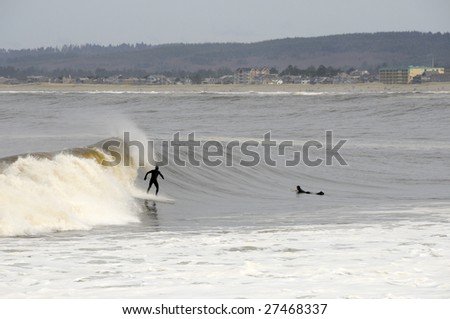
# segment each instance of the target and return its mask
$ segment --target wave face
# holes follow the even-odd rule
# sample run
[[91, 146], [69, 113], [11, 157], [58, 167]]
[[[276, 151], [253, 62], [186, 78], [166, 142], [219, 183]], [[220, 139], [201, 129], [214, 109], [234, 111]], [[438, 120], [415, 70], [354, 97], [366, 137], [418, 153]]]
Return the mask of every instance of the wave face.
[[46, 232], [72, 230], [84, 230], [101, 225], [121, 225], [138, 221], [139, 209], [133, 197], [134, 188], [133, 184], [137, 174], [136, 168], [123, 166], [107, 167], [100, 164], [108, 155], [95, 148], [81, 148], [55, 154], [45, 153], [33, 154], [0, 160], [0, 200], [2, 204], [0, 208], [0, 236], [11, 236], [30, 235]]

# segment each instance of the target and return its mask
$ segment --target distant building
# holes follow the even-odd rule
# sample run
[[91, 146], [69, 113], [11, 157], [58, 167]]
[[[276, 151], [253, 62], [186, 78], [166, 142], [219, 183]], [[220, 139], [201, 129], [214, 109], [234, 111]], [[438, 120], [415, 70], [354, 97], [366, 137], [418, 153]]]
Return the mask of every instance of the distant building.
[[45, 76], [26, 76], [28, 84], [29, 83], [42, 83], [49, 82], [49, 78]]
[[220, 81], [220, 84], [233, 84], [234, 82], [234, 75], [225, 75], [219, 78]]
[[447, 69], [443, 72], [445, 73], [428, 73], [426, 74], [431, 82], [450, 82], [450, 69]]
[[209, 78], [205, 78], [202, 80], [202, 84], [220, 84], [220, 80], [217, 78], [211, 77], [207, 77]]
[[234, 84], [246, 84], [250, 83], [250, 73], [252, 69], [250, 68], [239, 68], [235, 71], [234, 76]]
[[268, 75], [270, 75], [270, 69], [269, 69], [266, 67], [265, 67], [261, 69], [254, 69], [256, 68], [251, 69], [249, 76], [250, 76], [250, 80], [255, 79], [257, 77]]
[[260, 84], [261, 80], [260, 79], [264, 77], [270, 75], [270, 69], [266, 67], [260, 69], [254, 68], [239, 68], [235, 71], [234, 76], [234, 84]]
[[385, 84], [407, 84], [408, 82], [408, 74], [409, 72], [408, 68], [383, 68], [379, 70], [380, 82], [381, 82]]
[[17, 84], [20, 82], [17, 79], [13, 78], [7, 78], [0, 76], [0, 84]]
[[163, 85], [172, 84], [170, 80], [170, 79], [163, 75], [150, 75], [143, 79], [143, 83], [151, 85]]
[[379, 70], [380, 82], [387, 84], [408, 84], [422, 81], [421, 80], [421, 77], [427, 73], [436, 74], [444, 74], [444, 68], [429, 67], [419, 66], [408, 66], [410, 67], [392, 68], [382, 68]]

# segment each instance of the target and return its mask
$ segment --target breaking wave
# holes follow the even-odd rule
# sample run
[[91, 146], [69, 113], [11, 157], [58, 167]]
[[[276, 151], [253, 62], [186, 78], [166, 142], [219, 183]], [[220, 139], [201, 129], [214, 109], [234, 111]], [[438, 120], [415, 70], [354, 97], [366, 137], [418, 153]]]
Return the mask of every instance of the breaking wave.
[[35, 153], [0, 159], [0, 236], [11, 236], [30, 235], [47, 232], [74, 230], [86, 230], [98, 225], [121, 225], [129, 223], [138, 222], [140, 209], [134, 197], [138, 191], [134, 185], [137, 174], [137, 167], [119, 165], [112, 167], [102, 165], [102, 161], [111, 156], [94, 147], [78, 148], [56, 153]]

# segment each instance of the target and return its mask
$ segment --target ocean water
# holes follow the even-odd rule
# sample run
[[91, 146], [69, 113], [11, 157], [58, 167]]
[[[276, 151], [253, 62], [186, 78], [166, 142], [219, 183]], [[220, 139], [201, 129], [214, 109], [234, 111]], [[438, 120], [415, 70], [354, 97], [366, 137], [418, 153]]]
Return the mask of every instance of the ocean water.
[[[11, 92], [0, 92], [0, 297], [7, 298], [450, 298], [450, 127], [450, 96], [448, 92], [408, 93], [381, 92], [377, 93], [193, 92]], [[124, 139], [125, 131], [135, 143], [172, 141], [177, 133], [185, 141], [192, 132], [201, 144], [211, 141], [223, 146], [248, 141], [260, 143], [250, 149], [262, 159], [256, 166], [242, 166], [251, 157], [237, 149], [224, 153], [218, 166], [178, 165], [170, 153], [168, 165], [161, 166], [160, 191], [158, 197], [144, 194], [148, 183], [142, 179], [153, 164], [146, 157], [161, 159], [162, 148], [145, 149], [144, 167], [137, 167], [138, 146], [130, 147], [131, 165], [104, 166], [99, 162], [111, 159], [111, 155], [100, 148], [102, 140], [114, 138]], [[346, 141], [338, 152], [348, 165], [342, 165], [334, 158], [329, 165], [308, 166], [304, 161], [291, 167], [285, 164], [310, 141], [324, 145], [321, 149], [311, 148], [311, 159], [325, 158], [326, 131], [332, 131], [334, 147], [341, 139]], [[283, 155], [273, 148], [270, 157], [277, 165], [264, 162], [265, 150], [261, 143], [268, 131], [275, 142], [292, 141]], [[313, 192], [324, 191], [324, 196], [295, 194], [296, 185]], [[199, 146], [193, 156], [201, 162], [205, 155]]]

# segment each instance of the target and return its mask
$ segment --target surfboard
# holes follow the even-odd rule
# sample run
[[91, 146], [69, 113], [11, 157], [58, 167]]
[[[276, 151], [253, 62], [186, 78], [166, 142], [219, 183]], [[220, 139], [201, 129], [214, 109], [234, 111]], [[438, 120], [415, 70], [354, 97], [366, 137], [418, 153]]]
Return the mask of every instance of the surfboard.
[[149, 200], [160, 203], [174, 204], [176, 200], [166, 197], [160, 195], [158, 196], [152, 194], [148, 194], [142, 191], [138, 190], [134, 190], [132, 193], [132, 196], [137, 199], [148, 200]]

